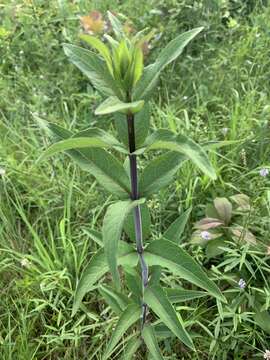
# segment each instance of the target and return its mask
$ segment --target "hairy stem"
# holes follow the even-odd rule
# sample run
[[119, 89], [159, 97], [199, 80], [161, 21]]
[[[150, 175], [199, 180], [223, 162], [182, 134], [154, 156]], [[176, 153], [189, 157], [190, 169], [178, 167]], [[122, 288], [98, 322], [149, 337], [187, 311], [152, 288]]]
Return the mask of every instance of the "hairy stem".
[[[134, 122], [134, 114], [128, 114], [127, 117], [129, 148], [130, 173], [131, 185], [131, 198], [134, 200], [138, 199], [138, 181], [137, 160], [136, 155], [132, 153], [134, 153], [136, 149], [135, 135]], [[140, 206], [136, 206], [134, 210], [134, 219], [136, 242], [136, 246], [138, 255], [140, 260], [141, 270], [142, 283], [143, 287], [143, 293], [148, 284], [148, 267], [146, 263], [144, 257], [144, 253], [142, 231], [142, 226]], [[142, 329], [145, 323], [147, 314], [147, 306], [144, 302], [143, 296], [142, 299]]]

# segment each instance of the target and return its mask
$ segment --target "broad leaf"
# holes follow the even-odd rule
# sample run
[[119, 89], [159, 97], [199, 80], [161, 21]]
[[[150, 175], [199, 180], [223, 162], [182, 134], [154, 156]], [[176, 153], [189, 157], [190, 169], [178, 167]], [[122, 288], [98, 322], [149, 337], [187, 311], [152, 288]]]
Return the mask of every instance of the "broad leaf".
[[142, 343], [141, 339], [139, 339], [135, 337], [136, 338], [133, 338], [128, 341], [126, 346], [123, 352], [123, 355], [121, 356], [121, 360], [131, 360], [135, 358], [133, 357], [137, 352]]
[[101, 285], [98, 290], [103, 298], [115, 313], [119, 316], [120, 316], [130, 302], [129, 298], [125, 295], [121, 293], [116, 291], [112, 288], [107, 286], [103, 286]]
[[208, 294], [205, 292], [200, 291], [188, 290], [181, 288], [166, 288], [164, 289], [171, 303], [179, 303], [188, 301], [207, 296]]
[[224, 253], [225, 250], [221, 248], [227, 247], [226, 246], [226, 241], [222, 239], [218, 238], [220, 239], [211, 239], [211, 241], [207, 242], [206, 249], [206, 255], [208, 259], [215, 257], [223, 253]]
[[256, 238], [253, 233], [252, 234], [249, 230], [242, 226], [238, 225], [237, 226], [231, 227], [230, 230], [232, 233], [237, 239], [237, 240], [244, 241], [250, 244], [255, 245], [256, 245], [257, 241]]
[[86, 49], [76, 46], [69, 44], [63, 44], [64, 51], [66, 55], [72, 63], [80, 69], [90, 80], [95, 88], [105, 96], [116, 96], [120, 98], [120, 99], [124, 97], [124, 95], [121, 90], [117, 85], [115, 81], [107, 68], [105, 63], [94, 53]]
[[194, 346], [192, 340], [187, 332], [184, 327], [183, 322], [179, 314], [177, 315], [166, 294], [163, 289], [159, 286], [152, 286], [146, 288], [144, 296], [144, 300], [146, 303], [160, 319], [185, 345], [194, 350]]
[[209, 279], [207, 275], [203, 270], [194, 260], [194, 259], [179, 246], [172, 242], [164, 239], [156, 240], [150, 243], [147, 247], [145, 253], [145, 259], [149, 266], [159, 265], [168, 268], [171, 272], [192, 283], [206, 290], [209, 294], [226, 303], [226, 300], [214, 282]]
[[133, 98], [137, 100], [146, 98], [150, 95], [151, 91], [156, 84], [161, 71], [169, 64], [177, 58], [182, 52], [185, 46], [204, 28], [200, 27], [186, 32], [178, 36], [173, 40], [161, 51], [156, 60], [154, 64], [147, 66], [144, 71], [141, 79], [138, 83], [135, 89], [134, 93]]
[[[130, 189], [130, 182], [129, 178], [120, 162], [113, 156], [104, 150], [102, 149], [93, 148], [91, 149], [69, 150], [66, 152], [75, 162], [82, 169], [92, 174], [105, 189], [113, 194], [123, 198], [129, 197]], [[40, 125], [56, 137], [57, 140], [61, 140], [68, 139], [75, 135], [70, 131], [55, 124], [46, 122], [46, 121], [39, 119]]]
[[147, 325], [145, 325], [142, 332], [142, 337], [150, 353], [153, 357], [156, 360], [162, 360], [164, 359], [160, 350], [158, 344], [153, 327], [149, 324]]
[[118, 245], [122, 232], [125, 219], [128, 214], [132, 209], [145, 201], [144, 199], [134, 201], [130, 200], [120, 201], [113, 204], [109, 206], [105, 215], [103, 222], [102, 232], [103, 236], [104, 247], [107, 259], [112, 276], [115, 283], [116, 287], [120, 288], [120, 280], [117, 267]]
[[[104, 251], [104, 249], [100, 249], [91, 259], [83, 271], [80, 279], [77, 286], [74, 298], [73, 308], [72, 312], [72, 316], [74, 316], [80, 306], [82, 300], [86, 293], [91, 290], [91, 289], [96, 282], [109, 271], [109, 268]], [[133, 247], [121, 241], [119, 245], [118, 258], [118, 265], [124, 265], [135, 266], [138, 262], [138, 256]]]
[[146, 166], [142, 172], [139, 183], [139, 191], [141, 196], [148, 197], [157, 192], [162, 188], [170, 184], [174, 176], [183, 163], [186, 159], [185, 155], [180, 154], [176, 152], [169, 152], [157, 157], [153, 160]]
[[128, 153], [127, 152], [124, 147], [112, 136], [104, 131], [100, 129], [93, 128], [76, 135], [68, 139], [57, 142], [52, 145], [43, 153], [39, 159], [41, 161], [56, 154], [60, 152], [77, 149], [88, 148], [94, 147], [95, 148], [114, 148], [119, 150], [124, 153]]
[[115, 347], [120, 340], [121, 338], [128, 329], [131, 326], [137, 321], [140, 319], [141, 313], [141, 309], [139, 305], [135, 304], [130, 304], [125, 310], [122, 314], [115, 328], [113, 333], [112, 333], [110, 341], [102, 358], [104, 360], [108, 359], [113, 351]]
[[214, 218], [204, 218], [199, 221], [195, 223], [194, 227], [197, 229], [202, 230], [207, 230], [216, 228], [222, 226], [224, 226], [224, 222], [222, 220]]
[[229, 224], [231, 219], [232, 213], [232, 204], [225, 198], [216, 198], [214, 201], [214, 205], [217, 212], [219, 216], [219, 220], [220, 219], [227, 225]]
[[[150, 123], [150, 108], [149, 103], [146, 103], [140, 112], [136, 113], [135, 116], [134, 126], [135, 130], [136, 147], [137, 147], [141, 146], [144, 142], [148, 134]], [[128, 145], [128, 132], [126, 116], [123, 114], [119, 113], [115, 113], [114, 117], [116, 130], [117, 130], [120, 139], [127, 147]]]
[[126, 114], [130, 113], [134, 114], [138, 112], [142, 109], [144, 105], [144, 101], [139, 101], [128, 103], [123, 102], [121, 101], [116, 97], [110, 97], [107, 99], [101, 104], [98, 107], [95, 111], [96, 116], [97, 115], [103, 115], [118, 112]]
[[180, 240], [183, 233], [188, 220], [190, 215], [191, 211], [192, 208], [189, 208], [174, 221], [168, 228], [163, 235], [163, 237], [169, 240], [178, 244], [180, 243]]
[[177, 135], [172, 132], [168, 130], [158, 130], [148, 137], [145, 142], [146, 150], [163, 149], [178, 152], [184, 155], [194, 163], [201, 170], [212, 179], [216, 179], [216, 175], [214, 170], [203, 148], [199, 145], [189, 138], [181, 134]]
[[[146, 240], [150, 234], [151, 232], [151, 221], [149, 209], [147, 205], [143, 203], [140, 207], [141, 213], [142, 229], [143, 239]], [[124, 230], [130, 239], [134, 242], [136, 241], [135, 231], [134, 220], [134, 212], [130, 212], [127, 216], [124, 225]]]
[[250, 204], [250, 199], [247, 195], [243, 194], [235, 194], [237, 195], [230, 196], [230, 200], [231, 198], [238, 206], [237, 210], [245, 211], [249, 211], [251, 207]]

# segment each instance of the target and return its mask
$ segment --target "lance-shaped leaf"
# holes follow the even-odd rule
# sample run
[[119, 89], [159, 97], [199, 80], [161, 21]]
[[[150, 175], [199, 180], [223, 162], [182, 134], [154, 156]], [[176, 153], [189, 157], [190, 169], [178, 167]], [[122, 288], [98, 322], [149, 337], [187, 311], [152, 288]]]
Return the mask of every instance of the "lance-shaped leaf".
[[66, 55], [72, 63], [80, 69], [90, 80], [95, 88], [105, 96], [116, 96], [123, 99], [123, 94], [110, 73], [106, 66], [105, 62], [100, 59], [96, 54], [86, 49], [76, 46], [69, 44], [64, 44], [63, 47]]
[[130, 304], [125, 310], [120, 317], [118, 322], [112, 335], [109, 343], [102, 358], [104, 360], [108, 359], [113, 351], [115, 347], [120, 340], [121, 338], [128, 329], [131, 326], [137, 321], [140, 319], [141, 313], [141, 309], [139, 305], [135, 304]]
[[136, 337], [134, 338], [132, 338], [128, 341], [126, 346], [121, 357], [121, 360], [131, 360], [135, 358], [133, 357], [137, 352], [142, 343], [141, 339], [140, 339]]
[[141, 99], [145, 99], [150, 95], [151, 91], [156, 84], [161, 71], [169, 64], [177, 58], [182, 52], [185, 46], [204, 28], [200, 27], [186, 32], [178, 36], [174, 39], [161, 51], [156, 60], [154, 64], [147, 66], [144, 71], [141, 79], [138, 83], [135, 89], [133, 98], [136, 100]]
[[[181, 134], [177, 135], [170, 131], [162, 129], [155, 132], [147, 138], [145, 142], [146, 150], [164, 149], [177, 152], [183, 154], [189, 159], [202, 171], [212, 179], [216, 179], [215, 171], [212, 166], [210, 162], [206, 153], [202, 147], [189, 138]], [[143, 150], [140, 148], [139, 152]]]
[[[74, 298], [73, 308], [72, 312], [72, 316], [74, 316], [80, 306], [82, 300], [86, 293], [91, 290], [91, 289], [96, 282], [109, 271], [109, 268], [104, 249], [100, 249], [91, 259], [83, 271], [80, 279], [77, 286]], [[118, 252], [118, 265], [124, 265], [135, 266], [138, 262], [138, 256], [133, 247], [124, 242], [120, 242]]]
[[80, 37], [83, 40], [89, 45], [93, 48], [97, 50], [99, 53], [104, 59], [105, 60], [109, 70], [110, 70], [111, 74], [113, 74], [112, 63], [111, 55], [108, 47], [100, 40], [97, 37], [89, 35], [90, 34], [81, 34]]
[[130, 200], [120, 201], [113, 204], [109, 206], [105, 215], [103, 222], [102, 232], [103, 236], [104, 247], [107, 259], [112, 276], [115, 283], [116, 287], [120, 288], [120, 280], [117, 267], [118, 245], [121, 235], [125, 219], [129, 212], [135, 207], [143, 203], [146, 200], [144, 199], [134, 201]]
[[176, 313], [167, 296], [164, 290], [159, 286], [150, 286], [146, 288], [144, 296], [144, 300], [146, 303], [160, 319], [185, 345], [194, 350], [194, 346], [192, 340], [187, 332], [184, 327], [183, 322], [179, 314]]
[[97, 115], [104, 115], [117, 112], [120, 112], [125, 114], [132, 113], [134, 114], [138, 112], [142, 109], [144, 105], [144, 101], [139, 101], [128, 103], [123, 102], [116, 97], [110, 97], [107, 99], [101, 104], [98, 107], [95, 111], [96, 116]]
[[[71, 157], [80, 168], [92, 174], [103, 187], [108, 191], [122, 198], [129, 196], [130, 190], [130, 181], [126, 172], [120, 162], [112, 155], [102, 149], [94, 148], [86, 148], [88, 149], [67, 150], [65, 153]], [[58, 140], [62, 140], [71, 138], [75, 135], [70, 131], [53, 123], [49, 123], [43, 120], [39, 119], [39, 124], [46, 130], [48, 130], [50, 135], [52, 134]]]
[[[149, 235], [150, 235], [151, 231], [150, 227], [151, 225], [151, 221], [149, 209], [147, 205], [143, 203], [140, 207], [142, 228], [143, 240], [146, 240]], [[134, 212], [130, 212], [127, 216], [127, 217], [124, 224], [124, 230], [125, 232], [132, 241], [135, 242], [136, 240], [135, 228], [134, 221]]]
[[180, 154], [176, 152], [169, 151], [169, 152], [157, 157], [153, 160], [146, 166], [142, 172], [139, 183], [139, 191], [142, 196], [148, 197], [157, 192], [162, 188], [170, 184], [174, 176], [183, 163], [186, 159], [185, 155]]
[[52, 145], [46, 150], [44, 152], [38, 160], [41, 161], [60, 152], [77, 149], [90, 148], [92, 147], [97, 148], [114, 148], [118, 150], [123, 153], [128, 153], [126, 149], [114, 137], [108, 133], [100, 129], [96, 128], [92, 128], [81, 132], [70, 138], [65, 140], [62, 140]]
[[142, 337], [150, 353], [153, 357], [156, 360], [164, 360], [164, 359], [160, 350], [158, 344], [155, 333], [153, 327], [149, 324], [147, 325], [145, 325], [142, 332]]
[[207, 293], [202, 291], [188, 290], [181, 288], [166, 288], [164, 289], [171, 303], [179, 303], [188, 301], [207, 296], [208, 295]]
[[101, 285], [98, 290], [103, 298], [115, 313], [119, 316], [120, 316], [130, 302], [130, 300], [126, 295], [119, 292], [110, 287]]
[[124, 36], [125, 38], [125, 32], [124, 34], [123, 26], [119, 20], [109, 11], [107, 13], [110, 23], [115, 34], [118, 40], [121, 40]]
[[174, 221], [168, 228], [163, 235], [163, 237], [168, 239], [169, 240], [178, 244], [180, 243], [181, 236], [183, 233], [188, 220], [190, 215], [191, 211], [192, 208], [189, 208]]
[[[140, 112], [136, 113], [135, 116], [134, 126], [135, 130], [136, 148], [142, 145], [147, 137], [150, 125], [150, 108], [149, 103], [146, 103]], [[116, 130], [117, 130], [120, 139], [127, 147], [129, 143], [128, 136], [128, 131], [126, 117], [124, 114], [119, 113], [115, 113], [114, 117]]]
[[209, 294], [226, 303], [226, 299], [225, 298], [220, 291], [213, 281], [211, 281], [207, 275], [200, 266], [196, 263], [192, 257], [179, 246], [172, 242], [164, 239], [156, 240], [150, 243], [147, 247], [145, 253], [145, 259], [149, 266], [159, 265], [165, 267], [170, 270], [173, 274], [177, 275], [186, 280], [206, 290]]

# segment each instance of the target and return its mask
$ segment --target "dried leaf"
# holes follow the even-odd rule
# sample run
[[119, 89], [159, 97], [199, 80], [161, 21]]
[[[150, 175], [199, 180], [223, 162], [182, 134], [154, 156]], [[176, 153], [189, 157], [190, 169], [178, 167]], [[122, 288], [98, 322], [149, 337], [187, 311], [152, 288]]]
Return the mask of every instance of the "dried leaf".
[[257, 243], [256, 238], [250, 231], [239, 225], [237, 227], [231, 228], [231, 232], [232, 232], [234, 236], [238, 238], [238, 240], [243, 240], [248, 243], [252, 244], [256, 244]]
[[102, 15], [100, 12], [96, 11], [92, 11], [89, 15], [80, 17], [80, 21], [83, 28], [86, 33], [95, 34], [102, 33], [104, 29], [105, 24], [103, 20]]

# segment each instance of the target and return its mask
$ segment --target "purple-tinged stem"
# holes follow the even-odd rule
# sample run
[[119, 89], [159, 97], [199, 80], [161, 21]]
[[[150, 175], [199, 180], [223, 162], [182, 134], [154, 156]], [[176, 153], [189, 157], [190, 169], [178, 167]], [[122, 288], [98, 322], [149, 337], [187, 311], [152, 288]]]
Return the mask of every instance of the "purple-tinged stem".
[[[131, 185], [131, 200], [138, 200], [138, 182], [137, 159], [134, 153], [136, 149], [135, 135], [134, 122], [134, 114], [128, 114], [127, 117], [129, 148], [130, 173]], [[143, 293], [148, 284], [148, 267], [145, 261], [143, 253], [144, 251], [143, 245], [142, 226], [140, 206], [136, 206], [134, 210], [134, 222], [135, 228], [136, 246], [138, 255], [140, 260], [141, 270], [142, 283], [143, 287]], [[142, 297], [142, 329], [145, 323], [147, 314], [147, 306], [144, 302], [144, 300]]]

